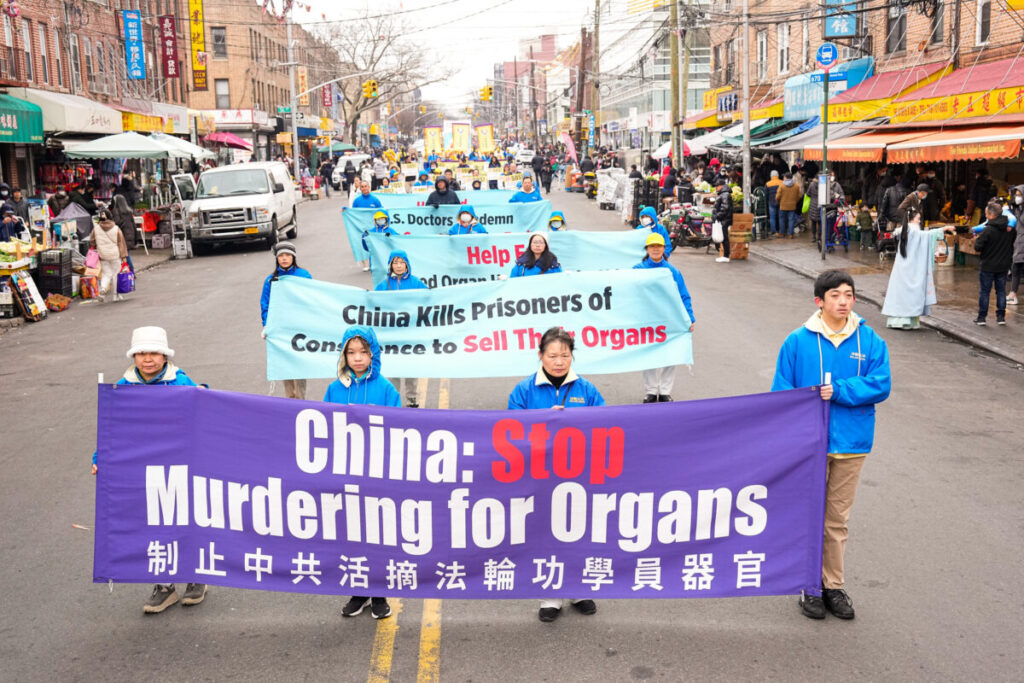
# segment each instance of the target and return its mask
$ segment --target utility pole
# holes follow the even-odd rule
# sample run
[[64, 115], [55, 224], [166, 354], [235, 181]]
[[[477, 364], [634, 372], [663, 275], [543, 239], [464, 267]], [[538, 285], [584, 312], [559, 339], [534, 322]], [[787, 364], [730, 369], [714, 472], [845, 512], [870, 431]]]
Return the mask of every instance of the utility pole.
[[[682, 113], [678, 136], [680, 148], [678, 166], [682, 168], [683, 163], [682, 145], [683, 147], [682, 132], [683, 134], [682, 124], [688, 113], [690, 62], [689, 35], [689, 28], [691, 28], [692, 14], [690, 10], [691, 0], [687, 0], [687, 9], [686, 16], [681, 29], [682, 33], [681, 38], [683, 53], [681, 99], [682, 99], [681, 110]], [[692, 27], [696, 29], [696, 23], [694, 22]]]
[[586, 29], [581, 27], [581, 46], [579, 58], [579, 67], [577, 71], [576, 102], [573, 127], [577, 143], [577, 152], [578, 162], [583, 157], [579, 154], [583, 147], [582, 123], [585, 100], [584, 95], [587, 43], [588, 38]]
[[600, 115], [600, 70], [599, 55], [600, 7], [601, 0], [595, 0], [594, 19], [594, 28], [592, 52], [592, 70], [594, 74], [593, 83], [592, 110], [597, 120], [597, 124], [595, 127], [595, 147], [600, 143], [600, 126], [603, 121]]
[[953, 69], [959, 69], [960, 36], [961, 14], [961, 0], [953, 0], [954, 10], [950, 41], [951, 45], [951, 64]]
[[529, 49], [530, 69], [530, 91], [531, 115], [533, 122], [534, 141], [533, 144], [536, 150], [539, 146], [539, 127], [537, 113], [537, 102], [535, 98], [536, 87], [535, 78], [535, 69], [533, 45], [531, 44]]
[[671, 126], [670, 130], [671, 150], [673, 165], [677, 168], [682, 168], [682, 148], [679, 133], [679, 120], [680, 116], [679, 105], [679, 33], [678, 0], [673, 0], [670, 4], [669, 34], [670, 38], [670, 70]]
[[514, 95], [513, 104], [515, 124], [515, 134], [516, 142], [519, 142], [519, 132], [520, 128], [519, 117], [519, 90], [518, 86], [519, 82], [518, 61], [517, 57], [514, 57]]
[[290, 89], [291, 129], [293, 173], [296, 182], [301, 182], [300, 171], [297, 129], [297, 110], [294, 48], [292, 36], [292, 24], [291, 11], [287, 18], [287, 33], [289, 72]]
[[743, 168], [742, 186], [743, 198], [743, 213], [750, 213], [751, 172], [750, 117], [749, 29], [749, 0], [743, 0], [743, 26], [741, 62], [741, 80], [742, 84], [743, 144], [742, 150]]

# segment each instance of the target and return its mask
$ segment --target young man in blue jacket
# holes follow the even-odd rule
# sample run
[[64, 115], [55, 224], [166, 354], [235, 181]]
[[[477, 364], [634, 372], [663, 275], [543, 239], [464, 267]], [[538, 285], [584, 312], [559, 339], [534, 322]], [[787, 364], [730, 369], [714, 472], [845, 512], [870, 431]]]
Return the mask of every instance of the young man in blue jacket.
[[852, 602], [844, 589], [844, 570], [843, 559], [848, 532], [847, 524], [864, 462], [873, 445], [875, 405], [888, 397], [892, 387], [887, 344], [852, 310], [855, 300], [854, 282], [850, 275], [840, 270], [828, 270], [819, 275], [814, 284], [815, 302], [819, 310], [787, 337], [779, 353], [772, 391], [819, 385], [821, 398], [830, 402], [830, 415], [825, 505], [822, 586], [822, 597], [803, 594], [800, 601], [801, 610], [808, 618], [823, 619], [827, 611], [842, 619], [855, 618]]

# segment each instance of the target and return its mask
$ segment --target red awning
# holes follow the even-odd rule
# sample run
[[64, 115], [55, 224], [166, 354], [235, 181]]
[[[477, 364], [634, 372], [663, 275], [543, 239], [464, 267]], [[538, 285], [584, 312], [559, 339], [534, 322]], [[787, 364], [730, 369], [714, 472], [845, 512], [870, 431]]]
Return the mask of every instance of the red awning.
[[[905, 132], [871, 132], [841, 139], [833, 143], [828, 143], [828, 157], [830, 161], [875, 162], [881, 162], [885, 151], [888, 145], [906, 141], [926, 135], [923, 131]], [[816, 143], [804, 147], [804, 158], [810, 160], [822, 160], [822, 143]]]
[[211, 144], [222, 145], [239, 149], [252, 150], [252, 144], [232, 133], [225, 131], [218, 131], [205, 136], [204, 141]]
[[962, 160], [1015, 158], [1020, 154], [1022, 137], [1024, 139], [1024, 126], [993, 126], [959, 127], [955, 129], [936, 132], [908, 141], [893, 144], [887, 147], [888, 162], [893, 163], [913, 163], [935, 161], [957, 161]]
[[897, 96], [903, 91], [947, 67], [947, 63], [941, 62], [917, 66], [911, 68], [877, 74], [829, 99], [830, 104], [837, 104], [889, 98]]
[[999, 88], [1008, 88], [1024, 85], [1024, 56], [1020, 55], [1015, 57], [988, 63], [962, 67], [929, 85], [916, 90], [897, 101], [927, 99], [959, 95], [964, 93], [983, 92]]

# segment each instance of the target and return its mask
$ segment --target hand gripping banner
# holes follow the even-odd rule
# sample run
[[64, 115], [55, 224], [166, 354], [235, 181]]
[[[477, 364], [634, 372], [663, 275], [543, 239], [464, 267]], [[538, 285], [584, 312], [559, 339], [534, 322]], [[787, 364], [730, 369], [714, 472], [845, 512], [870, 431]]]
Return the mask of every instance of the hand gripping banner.
[[[535, 411], [444, 411], [330, 404], [181, 387], [105, 386], [99, 387], [98, 446], [94, 582], [197, 582], [224, 586], [328, 595], [372, 595], [418, 598], [674, 598], [820, 594], [828, 407], [815, 388], [691, 402]], [[127, 414], [161, 415], [160, 420], [124, 420]]]

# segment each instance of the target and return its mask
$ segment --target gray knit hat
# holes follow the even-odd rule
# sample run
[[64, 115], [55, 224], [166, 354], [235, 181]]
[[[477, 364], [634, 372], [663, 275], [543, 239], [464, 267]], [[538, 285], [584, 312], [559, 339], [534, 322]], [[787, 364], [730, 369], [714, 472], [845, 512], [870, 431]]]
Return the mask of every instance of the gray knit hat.
[[294, 258], [296, 255], [296, 249], [293, 243], [286, 241], [276, 243], [274, 250], [275, 257], [283, 253], [292, 255]]

